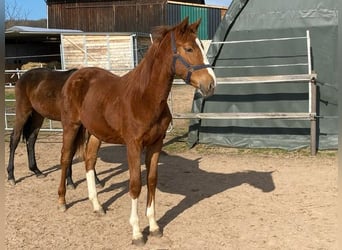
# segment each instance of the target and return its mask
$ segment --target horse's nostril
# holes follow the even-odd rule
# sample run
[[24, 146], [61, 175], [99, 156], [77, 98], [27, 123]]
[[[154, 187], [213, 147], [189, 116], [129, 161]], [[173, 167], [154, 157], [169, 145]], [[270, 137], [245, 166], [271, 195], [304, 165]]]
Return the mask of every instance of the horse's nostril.
[[216, 87], [216, 86], [215, 82], [213, 82], [209, 85], [209, 89], [212, 90]]

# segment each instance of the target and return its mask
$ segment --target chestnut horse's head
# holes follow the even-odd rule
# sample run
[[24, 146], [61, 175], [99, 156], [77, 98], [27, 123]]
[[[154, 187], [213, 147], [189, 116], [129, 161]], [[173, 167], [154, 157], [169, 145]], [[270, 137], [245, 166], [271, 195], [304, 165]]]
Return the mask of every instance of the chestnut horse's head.
[[216, 86], [216, 77], [211, 67], [205, 54], [203, 46], [197, 35], [197, 30], [200, 24], [201, 20], [191, 24], [188, 23], [188, 18], [186, 18], [178, 25], [171, 30], [171, 44], [173, 55], [173, 65], [172, 65], [174, 73], [179, 76], [189, 84], [199, 89], [204, 97], [210, 96], [214, 93], [214, 89]]

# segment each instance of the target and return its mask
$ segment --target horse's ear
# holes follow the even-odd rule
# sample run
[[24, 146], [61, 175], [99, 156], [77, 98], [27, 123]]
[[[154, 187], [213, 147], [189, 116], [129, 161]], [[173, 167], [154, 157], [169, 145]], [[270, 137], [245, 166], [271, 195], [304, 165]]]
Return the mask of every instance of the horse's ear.
[[196, 22], [191, 24], [190, 26], [189, 24], [189, 28], [193, 33], [197, 33], [198, 28], [201, 22], [201, 18], [199, 18]]
[[187, 16], [178, 26], [181, 32], [183, 33], [187, 30], [189, 21], [189, 17]]

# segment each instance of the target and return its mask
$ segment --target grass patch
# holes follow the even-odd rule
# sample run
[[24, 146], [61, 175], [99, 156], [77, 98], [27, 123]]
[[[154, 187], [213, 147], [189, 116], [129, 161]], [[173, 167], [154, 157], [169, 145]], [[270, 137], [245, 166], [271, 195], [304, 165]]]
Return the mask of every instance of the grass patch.
[[[278, 156], [301, 157], [310, 157], [311, 155], [310, 148], [304, 148], [296, 150], [289, 150], [274, 148], [236, 148], [217, 145], [202, 144], [198, 144], [191, 148], [189, 146], [188, 141], [188, 133], [186, 128], [177, 128], [168, 133], [164, 141], [163, 150], [168, 153], [172, 154], [182, 153], [190, 151], [195, 152], [202, 155], [211, 154], [225, 154], [229, 155], [233, 154], [242, 156], [248, 154], [263, 156]], [[317, 152], [316, 157], [337, 157], [337, 150], [321, 150]]]
[[5, 91], [5, 98], [8, 99], [15, 99], [15, 94], [14, 89], [10, 89], [6, 88]]

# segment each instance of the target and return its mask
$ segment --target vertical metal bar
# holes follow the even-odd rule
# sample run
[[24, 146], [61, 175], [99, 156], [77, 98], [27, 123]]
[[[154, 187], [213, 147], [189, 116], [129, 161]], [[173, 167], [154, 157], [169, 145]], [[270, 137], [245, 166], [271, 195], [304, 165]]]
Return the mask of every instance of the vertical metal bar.
[[[307, 49], [308, 65], [308, 74], [310, 74], [312, 73], [312, 69], [311, 50], [311, 46], [310, 35], [309, 30], [306, 31], [307, 43]], [[309, 109], [309, 113], [312, 113], [311, 98], [312, 100], [311, 91], [311, 81], [309, 81]]]
[[87, 66], [88, 66], [88, 57], [87, 48], [87, 44], [86, 35], [83, 35], [83, 48], [85, 56], [84, 59], [84, 65]]
[[6, 111], [6, 104], [5, 107], [5, 128], [7, 131], [8, 127], [8, 123]]
[[64, 36], [62, 33], [60, 36], [61, 43], [60, 44], [61, 60], [61, 67], [64, 71], [66, 69], [65, 66], [65, 57], [64, 52], [65, 54], [64, 47]]
[[[311, 79], [308, 86], [309, 90], [308, 89], [309, 95], [309, 101], [308, 106], [309, 104], [310, 124], [310, 142], [311, 154], [312, 156], [316, 155], [317, 151], [317, 131], [316, 110], [316, 102], [317, 96], [316, 89], [316, 81], [315, 79]], [[307, 45], [308, 67], [308, 74], [312, 74], [312, 69], [311, 48], [311, 44], [310, 33], [308, 29], [306, 32], [307, 41]]]
[[133, 58], [134, 64], [133, 68], [135, 68], [138, 64], [139, 63], [138, 60], [138, 43], [137, 41], [138, 39], [136, 34], [134, 34], [133, 36], [132, 34], [133, 44]]
[[111, 60], [110, 44], [110, 37], [108, 33], [106, 36], [107, 53], [107, 68], [108, 70], [112, 70], [111, 63], [110, 64]]
[[129, 51], [131, 59], [131, 68], [132, 70], [135, 66], [134, 57], [134, 42], [133, 35], [131, 35], [130, 38]]
[[316, 79], [312, 79], [310, 82], [311, 90], [311, 103], [312, 113], [310, 113], [310, 126], [311, 142], [310, 140], [311, 148], [311, 154], [312, 156], [316, 155], [317, 151], [317, 125], [316, 108], [317, 92]]

